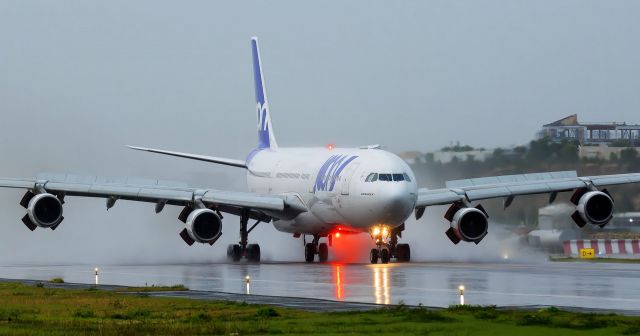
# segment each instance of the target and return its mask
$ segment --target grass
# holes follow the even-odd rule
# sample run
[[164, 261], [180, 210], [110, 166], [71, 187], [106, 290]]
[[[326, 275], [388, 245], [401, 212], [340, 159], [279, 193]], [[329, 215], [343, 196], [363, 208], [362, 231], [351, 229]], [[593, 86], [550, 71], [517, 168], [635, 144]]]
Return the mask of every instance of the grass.
[[170, 286], [155, 285], [140, 287], [127, 287], [117, 291], [132, 292], [150, 292], [173, 291], [187, 291], [190, 289], [182, 284], [177, 284]]
[[365, 312], [341, 312], [315, 313], [283, 308], [222, 301], [205, 301], [171, 298], [159, 298], [98, 290], [73, 290], [31, 286], [18, 283], [0, 283], [0, 334], [45, 335], [90, 334], [119, 335], [148, 334], [177, 334], [181, 335], [204, 334], [226, 334], [249, 335], [278, 334], [311, 334], [340, 335], [345, 334], [406, 335], [563, 335], [609, 335], [613, 334], [640, 335], [640, 318], [615, 315], [573, 313], [551, 308], [533, 311], [500, 310], [495, 307], [467, 306], [455, 306], [440, 310], [431, 310], [423, 308], [410, 308], [403, 305]]

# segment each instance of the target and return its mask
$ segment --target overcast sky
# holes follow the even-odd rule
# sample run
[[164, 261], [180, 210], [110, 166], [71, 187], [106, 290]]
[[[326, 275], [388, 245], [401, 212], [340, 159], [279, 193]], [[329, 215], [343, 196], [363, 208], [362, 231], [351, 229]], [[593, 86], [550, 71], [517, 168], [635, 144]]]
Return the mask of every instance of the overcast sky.
[[[41, 171], [54, 171], [182, 179], [199, 186], [242, 189], [245, 183], [242, 170], [130, 151], [123, 146], [131, 144], [243, 159], [257, 141], [249, 37], [259, 36], [274, 127], [280, 146], [324, 145], [353, 146], [381, 143], [393, 151], [437, 149], [454, 141], [486, 147], [528, 143], [541, 125], [577, 112], [582, 121], [623, 121], [640, 123], [640, 1], [448, 1], [100, 1], [0, 1], [0, 176], [30, 177]], [[3, 202], [12, 202], [2, 218], [20, 218], [24, 210], [14, 205], [20, 195], [15, 191], [1, 193]], [[84, 201], [88, 207], [103, 207], [102, 201]], [[87, 210], [84, 220], [93, 220], [95, 213]], [[134, 213], [140, 218], [152, 209]], [[158, 219], [146, 219], [151, 226]]]

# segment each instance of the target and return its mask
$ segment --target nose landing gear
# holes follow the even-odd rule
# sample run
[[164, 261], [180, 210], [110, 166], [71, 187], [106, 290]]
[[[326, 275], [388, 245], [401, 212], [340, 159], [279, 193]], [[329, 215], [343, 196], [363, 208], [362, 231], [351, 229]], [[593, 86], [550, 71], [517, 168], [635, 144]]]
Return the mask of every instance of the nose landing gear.
[[371, 235], [376, 241], [376, 248], [372, 249], [370, 253], [370, 262], [374, 264], [378, 263], [378, 259], [383, 265], [389, 262], [391, 258], [395, 258], [399, 262], [410, 262], [410, 248], [409, 244], [398, 244], [398, 238], [401, 238], [401, 234], [404, 229], [404, 223], [399, 226], [392, 229], [385, 225], [375, 226], [371, 229]]

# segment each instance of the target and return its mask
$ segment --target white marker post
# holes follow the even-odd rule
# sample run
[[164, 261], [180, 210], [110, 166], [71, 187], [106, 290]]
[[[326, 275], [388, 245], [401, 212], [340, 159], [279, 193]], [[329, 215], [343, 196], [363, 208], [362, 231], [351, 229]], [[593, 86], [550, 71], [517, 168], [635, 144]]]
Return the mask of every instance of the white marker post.
[[246, 294], [249, 295], [250, 293], [250, 277], [248, 274], [245, 278], [246, 286]]
[[459, 289], [460, 301], [460, 305], [465, 305], [464, 299], [464, 295], [465, 287], [462, 285], [460, 285], [458, 289]]
[[99, 268], [95, 267], [94, 269], [95, 279], [95, 284], [96, 286], [99, 285]]

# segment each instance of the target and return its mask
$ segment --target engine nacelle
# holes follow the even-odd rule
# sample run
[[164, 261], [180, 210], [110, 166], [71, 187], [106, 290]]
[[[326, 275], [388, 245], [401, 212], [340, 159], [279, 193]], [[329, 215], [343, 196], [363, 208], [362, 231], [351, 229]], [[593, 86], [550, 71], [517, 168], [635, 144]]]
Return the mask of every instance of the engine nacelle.
[[613, 218], [614, 204], [613, 199], [606, 192], [600, 191], [588, 191], [580, 197], [576, 207], [576, 211], [572, 217], [580, 227], [587, 223], [602, 227], [606, 225]]
[[467, 242], [473, 242], [477, 244], [487, 235], [488, 229], [488, 216], [481, 205], [474, 208], [470, 207], [465, 207], [458, 203], [454, 203], [444, 217], [451, 222], [451, 227], [446, 232], [446, 234], [451, 241], [455, 244], [459, 243], [461, 240]]
[[32, 224], [45, 228], [51, 228], [57, 226], [62, 221], [63, 217], [62, 218], [63, 208], [62, 203], [59, 198], [54, 195], [47, 193], [43, 193], [33, 196], [29, 201], [27, 207], [27, 214]]
[[[188, 235], [193, 241], [201, 243], [209, 243], [211, 244], [217, 240], [222, 234], [222, 222], [220, 217], [213, 211], [209, 209], [196, 209], [191, 211], [186, 220], [186, 231]], [[185, 238], [185, 241], [189, 242]]]

